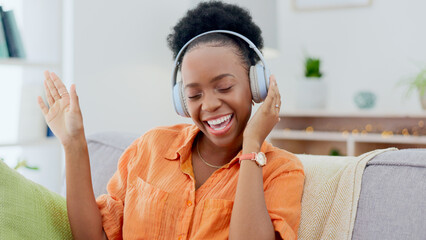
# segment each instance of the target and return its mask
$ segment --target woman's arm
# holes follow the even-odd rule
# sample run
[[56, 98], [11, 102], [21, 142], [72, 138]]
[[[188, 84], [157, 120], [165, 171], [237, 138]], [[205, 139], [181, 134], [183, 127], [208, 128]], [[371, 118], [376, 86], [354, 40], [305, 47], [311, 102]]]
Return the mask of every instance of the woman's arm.
[[[254, 161], [242, 161], [241, 163], [236, 194], [231, 219], [230, 232], [229, 239], [275, 239], [274, 228], [266, 207], [263, 188], [263, 179], [262, 168], [258, 166]], [[260, 152], [260, 146], [246, 144], [243, 148], [243, 153]]]
[[89, 157], [85, 138], [82, 136], [80, 140], [68, 145], [64, 145], [66, 161], [66, 172], [67, 194], [66, 193], [68, 216], [72, 232], [75, 239], [105, 239], [103, 232], [101, 215], [97, 205], [92, 186], [91, 178]]
[[[275, 239], [276, 237], [273, 225], [266, 207], [263, 188], [263, 174], [262, 169], [253, 161], [246, 160], [241, 162], [239, 173], [238, 181], [231, 218], [229, 239]], [[280, 96], [275, 78], [272, 74], [270, 80], [270, 84], [267, 97], [262, 105], [257, 111], [245, 128], [243, 141], [242, 154], [254, 152], [259, 152], [262, 144], [267, 136], [275, 125], [279, 120], [279, 108], [281, 105]]]
[[82, 116], [74, 84], [72, 85], [69, 92], [56, 74], [46, 71], [44, 83], [48, 107], [44, 102], [40, 96], [38, 102], [46, 121], [48, 125], [55, 135], [61, 142], [64, 147], [66, 160], [67, 205], [68, 216], [70, 223], [71, 230], [75, 239], [103, 239], [101, 214], [96, 203], [92, 187], [90, 169], [90, 165], [87, 144], [85, 137]]

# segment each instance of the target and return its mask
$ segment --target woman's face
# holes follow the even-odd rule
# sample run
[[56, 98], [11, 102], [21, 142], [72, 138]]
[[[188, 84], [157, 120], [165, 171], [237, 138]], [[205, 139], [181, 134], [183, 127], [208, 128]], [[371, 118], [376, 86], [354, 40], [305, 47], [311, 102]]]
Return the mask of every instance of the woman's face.
[[192, 49], [186, 53], [183, 59], [181, 71], [184, 89], [184, 95], [186, 99], [189, 113], [193, 121], [210, 141], [218, 146], [225, 147], [232, 147], [242, 143], [243, 132], [251, 114], [252, 104], [252, 99], [249, 82], [248, 72], [244, 67], [240, 58], [235, 54], [235, 50], [231, 47], [227, 46], [218, 47], [207, 44], [203, 44]]

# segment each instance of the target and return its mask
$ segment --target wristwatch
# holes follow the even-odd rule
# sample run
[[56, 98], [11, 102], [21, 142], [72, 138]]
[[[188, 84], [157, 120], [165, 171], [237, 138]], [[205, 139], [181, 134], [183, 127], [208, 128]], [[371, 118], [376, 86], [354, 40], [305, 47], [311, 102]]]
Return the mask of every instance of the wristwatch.
[[251, 152], [253, 153], [243, 154], [239, 157], [239, 162], [241, 165], [241, 161], [244, 160], [251, 160], [256, 162], [259, 167], [262, 167], [266, 165], [267, 159], [264, 153], [262, 152], [257, 152], [259, 153]]

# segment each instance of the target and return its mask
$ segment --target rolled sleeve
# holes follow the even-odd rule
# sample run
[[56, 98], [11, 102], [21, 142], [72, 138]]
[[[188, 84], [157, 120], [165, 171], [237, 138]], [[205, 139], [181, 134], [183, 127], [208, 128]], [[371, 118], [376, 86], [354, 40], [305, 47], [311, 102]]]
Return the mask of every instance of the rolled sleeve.
[[110, 195], [105, 194], [100, 196], [96, 200], [102, 216], [102, 222], [103, 228], [109, 240], [122, 239], [122, 235], [123, 213], [124, 205], [123, 201], [110, 196]]
[[301, 201], [303, 192], [304, 180], [305, 176], [303, 170], [295, 170], [293, 171], [283, 173], [273, 179], [267, 186], [265, 190], [265, 197], [266, 205], [274, 227], [275, 231], [279, 233], [282, 239], [288, 240], [297, 239], [297, 233], [300, 222], [301, 214]]
[[122, 238], [123, 214], [124, 210], [125, 199], [127, 188], [128, 182], [127, 184], [129, 164], [136, 155], [138, 140], [137, 140], [128, 147], [119, 159], [117, 170], [112, 177], [108, 183], [107, 188], [108, 194], [104, 194], [98, 197], [96, 201], [102, 217], [102, 222], [103, 228], [109, 240], [123, 239]]

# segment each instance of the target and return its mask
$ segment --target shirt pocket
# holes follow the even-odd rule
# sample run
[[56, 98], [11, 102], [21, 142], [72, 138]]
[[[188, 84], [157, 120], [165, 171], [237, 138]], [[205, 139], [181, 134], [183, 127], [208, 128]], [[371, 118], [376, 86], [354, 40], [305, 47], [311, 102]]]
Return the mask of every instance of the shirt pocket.
[[128, 196], [126, 196], [125, 211], [123, 226], [123, 235], [124, 239], [158, 239], [160, 232], [161, 224], [165, 213], [164, 211], [165, 205], [169, 196], [169, 193], [157, 188], [146, 182], [142, 178], [137, 177], [133, 184], [130, 185]]
[[200, 222], [199, 229], [196, 235], [196, 239], [227, 239], [229, 236], [229, 228], [233, 206], [233, 201], [229, 200], [219, 199], [205, 199], [204, 203], [202, 215]]

